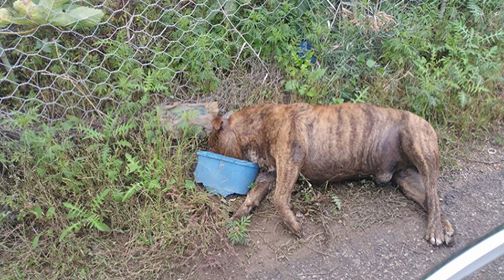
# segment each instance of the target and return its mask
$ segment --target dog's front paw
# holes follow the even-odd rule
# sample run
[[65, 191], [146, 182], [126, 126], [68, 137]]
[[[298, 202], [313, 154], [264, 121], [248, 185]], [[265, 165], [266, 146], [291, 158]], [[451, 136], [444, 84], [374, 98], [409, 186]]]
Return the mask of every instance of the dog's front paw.
[[239, 220], [241, 217], [249, 215], [252, 209], [253, 208], [245, 203], [244, 202], [236, 212], [235, 212], [231, 218], [233, 220]]
[[427, 232], [425, 238], [430, 243], [435, 246], [439, 246], [443, 244], [451, 245], [453, 241], [454, 230], [450, 222], [444, 218], [440, 219], [442, 220], [428, 226]]

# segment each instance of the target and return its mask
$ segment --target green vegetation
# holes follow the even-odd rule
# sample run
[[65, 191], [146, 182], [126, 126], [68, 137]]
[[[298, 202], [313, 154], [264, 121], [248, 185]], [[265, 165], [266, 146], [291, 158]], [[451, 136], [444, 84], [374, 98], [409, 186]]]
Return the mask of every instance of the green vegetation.
[[[84, 260], [88, 254], [98, 253], [85, 245], [101, 239], [110, 246], [117, 235], [121, 235], [132, 242], [132, 246], [160, 246], [167, 258], [182, 256], [186, 251], [205, 250], [210, 246], [216, 228], [224, 228], [228, 210], [199, 189], [190, 179], [195, 149], [200, 144], [189, 129], [181, 140], [173, 140], [164, 131], [155, 112], [143, 112], [144, 103], [125, 103], [113, 116], [105, 116], [100, 127], [90, 126], [77, 118], [72, 118], [52, 126], [42, 125], [36, 130], [25, 129], [33, 124], [34, 119], [28, 114], [21, 115], [9, 125], [22, 131], [19, 141], [1, 141], [3, 170], [1, 199], [4, 228], [8, 229], [9, 215], [15, 215], [16, 233], [2, 240], [4, 260], [18, 260], [17, 250], [25, 250], [28, 260], [24, 263], [12, 262], [13, 267], [4, 267], [10, 275], [18, 269], [27, 273], [18, 276], [30, 277], [43, 276], [35, 269], [46, 253], [53, 258], [64, 252], [57, 260], [46, 264], [56, 278], [80, 272], [73, 270], [73, 265]], [[10, 239], [20, 234], [29, 239], [27, 244], [19, 244]], [[77, 254], [74, 258], [64, 258], [66, 254], [74, 255], [75, 250], [82, 250], [83, 255]], [[16, 246], [10, 247], [12, 241]]]
[[49, 23], [55, 26], [69, 27], [96, 26], [100, 21], [104, 14], [101, 10], [87, 7], [74, 5], [68, 0], [41, 0], [33, 2], [30, 0], [18, 0], [13, 3], [14, 10], [3, 8], [0, 9], [0, 26], [11, 24], [27, 25], [36, 26]]
[[247, 244], [247, 239], [248, 235], [247, 231], [250, 224], [250, 218], [248, 215], [247, 217], [243, 217], [238, 220], [232, 220], [228, 223], [227, 228], [228, 226], [228, 231], [227, 235], [229, 240], [231, 244], [236, 245], [243, 245]]
[[[162, 9], [155, 1], [147, 0], [121, 7], [115, 1], [105, 2], [103, 21], [79, 34], [45, 24], [28, 35], [0, 29], [0, 40], [7, 54], [2, 56], [1, 69], [23, 63], [8, 75], [0, 71], [0, 110], [13, 113], [0, 126], [0, 257], [3, 261], [0, 273], [8, 278], [90, 278], [113, 274], [125, 278], [129, 271], [146, 270], [142, 277], [166, 275], [227, 240], [234, 244], [244, 244], [250, 219], [229, 223], [229, 205], [204, 191], [191, 180], [196, 150], [205, 144], [189, 127], [178, 140], [164, 130], [154, 105], [166, 100], [212, 96], [233, 71], [250, 71], [255, 66], [279, 69], [283, 77], [273, 87], [284, 91], [294, 99], [317, 103], [367, 102], [411, 110], [426, 118], [442, 130], [451, 131], [446, 137], [464, 136], [487, 127], [495, 120], [504, 118], [503, 72], [504, 58], [504, 3], [499, 0], [469, 1], [421, 1], [351, 1], [352, 5], [331, 6], [325, 1], [274, 0], [270, 1], [166, 1]], [[301, 193], [307, 203], [318, 198], [308, 188]], [[314, 47], [301, 55], [299, 45], [307, 39]], [[336, 195], [329, 199], [339, 211], [342, 203]], [[233, 83], [241, 85], [250, 82], [240, 77]], [[133, 254], [136, 261], [127, 261]]]
[[331, 202], [333, 203], [334, 207], [335, 210], [337, 211], [341, 210], [342, 206], [342, 202], [340, 198], [335, 194], [332, 194], [331, 197]]

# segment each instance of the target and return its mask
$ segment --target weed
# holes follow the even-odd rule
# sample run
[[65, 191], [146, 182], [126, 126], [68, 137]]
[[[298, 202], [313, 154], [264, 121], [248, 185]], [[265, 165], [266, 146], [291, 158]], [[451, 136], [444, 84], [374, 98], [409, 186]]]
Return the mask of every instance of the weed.
[[248, 233], [248, 228], [250, 224], [250, 216], [245, 216], [247, 217], [243, 217], [238, 220], [233, 220], [229, 222], [228, 223], [228, 231], [227, 235], [230, 242], [234, 245], [244, 245], [247, 243]]
[[342, 205], [342, 201], [341, 200], [336, 194], [332, 194], [331, 197], [331, 202], [333, 203], [334, 207], [334, 209], [338, 211], [341, 210]]
[[[194, 182], [188, 179], [194, 160], [190, 155], [195, 152], [199, 139], [188, 128], [181, 139], [175, 140], [163, 130], [155, 110], [145, 112], [137, 102], [130, 102], [106, 117], [99, 128], [75, 117], [51, 126], [39, 123], [23, 114], [12, 120], [12, 127], [23, 127], [19, 139], [2, 142], [3, 164], [9, 168], [5, 171], [11, 175], [1, 177], [0, 205], [7, 205], [18, 213], [14, 224], [27, 225], [15, 229], [10, 235], [13, 239], [3, 244], [9, 248], [3, 256], [11, 263], [17, 263], [18, 256], [15, 252], [24, 245], [16, 241], [18, 236], [30, 241], [30, 249], [23, 269], [27, 277], [35, 275], [36, 265], [42, 261], [41, 256], [58, 259], [54, 254], [62, 254], [72, 256], [51, 263], [51, 268], [60, 275], [73, 276], [78, 270], [71, 269], [73, 261], [83, 261], [86, 255], [71, 253], [89, 251], [88, 244], [104, 242], [110, 245], [117, 236], [135, 239], [142, 244], [171, 247], [167, 252], [167, 259], [178, 258], [188, 251], [204, 251], [211, 247], [216, 224], [223, 224], [228, 215], [227, 209], [209, 198], [207, 193], [198, 190]], [[8, 226], [12, 211], [2, 211], [2, 226]], [[13, 273], [15, 266], [4, 267], [9, 274]], [[108, 232], [113, 232], [116, 237], [112, 237]]]

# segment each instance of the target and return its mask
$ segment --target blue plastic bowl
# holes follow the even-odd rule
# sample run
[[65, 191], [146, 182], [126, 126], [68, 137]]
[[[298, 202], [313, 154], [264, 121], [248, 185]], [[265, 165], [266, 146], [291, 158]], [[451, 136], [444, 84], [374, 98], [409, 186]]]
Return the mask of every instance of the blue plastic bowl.
[[259, 172], [259, 167], [257, 164], [247, 161], [237, 159], [206, 151], [197, 151], [197, 165], [194, 173], [196, 182], [201, 183], [206, 187], [208, 191], [225, 196], [232, 194], [246, 195], [249, 190], [249, 186], [253, 183]]

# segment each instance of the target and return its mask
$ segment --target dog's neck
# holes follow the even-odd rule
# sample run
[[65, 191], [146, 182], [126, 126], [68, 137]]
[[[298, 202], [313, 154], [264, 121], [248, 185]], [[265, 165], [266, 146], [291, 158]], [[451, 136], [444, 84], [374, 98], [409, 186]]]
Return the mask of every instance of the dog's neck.
[[268, 136], [269, 134], [262, 118], [250, 118], [251, 114], [250, 113], [240, 114], [241, 112], [233, 113], [229, 118], [229, 124], [236, 138], [237, 144], [239, 145], [242, 156], [242, 158], [259, 164], [263, 168], [271, 169], [273, 165], [272, 158], [268, 147], [272, 147], [268, 143]]

